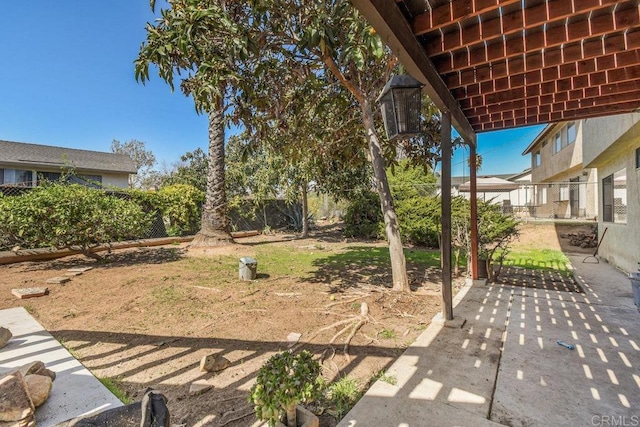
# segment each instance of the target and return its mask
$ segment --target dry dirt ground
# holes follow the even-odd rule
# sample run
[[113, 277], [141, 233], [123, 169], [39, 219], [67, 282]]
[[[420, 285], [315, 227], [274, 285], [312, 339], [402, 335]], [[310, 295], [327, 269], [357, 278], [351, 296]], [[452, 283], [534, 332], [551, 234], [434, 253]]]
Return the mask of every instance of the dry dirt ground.
[[[77, 256], [44, 262], [29, 262], [0, 266], [0, 309], [22, 305], [77, 358], [98, 377], [111, 379], [135, 401], [146, 387], [158, 389], [168, 397], [173, 424], [189, 426], [250, 426], [256, 421], [247, 396], [258, 369], [271, 354], [288, 348], [287, 337], [292, 332], [301, 333], [300, 344], [324, 359], [324, 375], [329, 381], [341, 376], [352, 376], [364, 384], [376, 373], [390, 365], [416, 337], [440, 309], [439, 290], [423, 271], [411, 273], [412, 283], [418, 290], [409, 295], [393, 293], [369, 282], [346, 288], [335, 284], [341, 281], [318, 280], [317, 272], [287, 275], [260, 276], [253, 282], [219, 280], [215, 272], [221, 270], [220, 263], [253, 254], [253, 248], [266, 245], [289, 248], [292, 254], [321, 243], [328, 251], [339, 252], [353, 244], [320, 230], [309, 239], [297, 240], [285, 235], [257, 236], [238, 240], [236, 245], [204, 250], [186, 250], [185, 245], [122, 250], [112, 253], [107, 264]], [[89, 265], [94, 268], [64, 285], [49, 285], [50, 295], [20, 301], [11, 295], [11, 288], [42, 286], [47, 278], [64, 274], [67, 268]], [[563, 245], [553, 224], [541, 226], [524, 226], [519, 245], [560, 249]], [[369, 306], [369, 320], [354, 337], [346, 355], [343, 346], [349, 330], [330, 342], [349, 323], [326, 327], [358, 315], [363, 302]], [[199, 361], [207, 354], [224, 355], [232, 365], [218, 374], [199, 372]], [[189, 387], [192, 381], [207, 379], [214, 387], [201, 395], [189, 396]], [[334, 426], [337, 421], [328, 407], [321, 419], [322, 426]], [[222, 269], [237, 277], [237, 262]], [[390, 284], [390, 271], [380, 276]], [[384, 243], [365, 243], [383, 247]]]
[[[168, 397], [173, 423], [189, 426], [245, 426], [255, 423], [252, 406], [246, 399], [256, 372], [271, 354], [288, 348], [287, 337], [292, 332], [301, 334], [301, 347], [324, 357], [324, 377], [329, 380], [348, 375], [364, 383], [398, 357], [425, 327], [440, 307], [440, 294], [419, 284], [426, 273], [413, 274], [412, 283], [421, 289], [409, 295], [399, 294], [368, 283], [342, 288], [339, 280], [318, 280], [317, 272], [305, 272], [288, 275], [259, 275], [255, 282], [243, 282], [237, 279], [238, 257], [251, 255], [257, 246], [286, 247], [294, 254], [322, 244], [325, 251], [335, 253], [354, 245], [383, 246], [379, 243], [347, 242], [318, 233], [310, 239], [298, 240], [286, 235], [258, 236], [237, 240], [237, 245], [201, 250], [186, 250], [185, 245], [121, 250], [111, 254], [105, 264], [79, 256], [44, 262], [29, 262], [0, 266], [0, 308], [23, 306], [99, 378], [112, 378], [135, 402], [146, 387], [156, 388]], [[69, 267], [95, 267], [64, 285], [48, 285], [50, 295], [20, 301], [11, 295], [11, 288], [43, 286], [47, 278], [63, 275]], [[351, 341], [347, 356], [344, 352], [344, 343], [351, 330], [347, 330], [330, 345], [331, 338], [352, 322], [321, 330], [330, 325], [359, 315], [364, 301], [369, 307], [369, 319]], [[230, 360], [232, 366], [217, 374], [199, 372], [199, 361], [207, 354], [221, 355]], [[192, 381], [206, 379], [215, 387], [203, 395], [189, 396], [189, 387]], [[329, 409], [321, 421], [329, 427], [337, 422]], [[380, 277], [390, 283], [388, 270]]]

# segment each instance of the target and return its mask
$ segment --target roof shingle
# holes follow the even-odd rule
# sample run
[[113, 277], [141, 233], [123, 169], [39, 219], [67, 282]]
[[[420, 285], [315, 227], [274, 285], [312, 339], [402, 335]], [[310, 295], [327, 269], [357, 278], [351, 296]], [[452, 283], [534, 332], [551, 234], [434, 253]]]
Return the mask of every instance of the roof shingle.
[[16, 142], [0, 140], [0, 163], [19, 166], [60, 167], [67, 165], [85, 171], [92, 171], [124, 173], [136, 173], [137, 169], [129, 156], [121, 154], [59, 147], [28, 143]]

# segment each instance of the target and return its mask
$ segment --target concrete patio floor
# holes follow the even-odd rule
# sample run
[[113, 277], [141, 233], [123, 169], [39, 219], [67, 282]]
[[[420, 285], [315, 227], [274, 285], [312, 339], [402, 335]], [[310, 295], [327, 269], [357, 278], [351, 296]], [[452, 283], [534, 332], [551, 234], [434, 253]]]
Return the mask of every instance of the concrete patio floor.
[[[378, 380], [340, 423], [339, 427], [374, 426], [548, 426], [567, 425], [574, 426], [640, 425], [640, 314], [634, 304], [629, 279], [609, 264], [585, 264], [582, 256], [569, 256], [575, 270], [574, 279], [584, 289], [584, 293], [567, 291], [569, 280], [559, 275], [545, 275], [535, 289], [515, 284], [477, 284], [465, 287], [455, 298], [454, 322], [443, 323], [437, 317], [424, 332], [387, 371], [388, 376], [395, 378], [395, 385]], [[576, 347], [573, 351], [557, 344], [558, 339]], [[533, 275], [531, 281], [541, 280]]]

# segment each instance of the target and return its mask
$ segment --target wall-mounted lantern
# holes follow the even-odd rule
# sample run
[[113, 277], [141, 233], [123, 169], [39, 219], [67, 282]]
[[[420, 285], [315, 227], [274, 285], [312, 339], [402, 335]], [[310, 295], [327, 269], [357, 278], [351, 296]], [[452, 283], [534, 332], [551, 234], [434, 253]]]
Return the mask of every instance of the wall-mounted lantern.
[[400, 139], [406, 139], [420, 133], [421, 129], [420, 117], [421, 113], [421, 89], [423, 85], [420, 82], [409, 75], [398, 75], [392, 77], [387, 83], [378, 99], [380, 103], [385, 129], [389, 140]]

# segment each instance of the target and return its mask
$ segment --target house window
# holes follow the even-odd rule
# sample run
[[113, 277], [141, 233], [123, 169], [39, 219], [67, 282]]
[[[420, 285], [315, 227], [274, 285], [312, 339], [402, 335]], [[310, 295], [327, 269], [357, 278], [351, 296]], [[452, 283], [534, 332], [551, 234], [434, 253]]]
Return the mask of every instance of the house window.
[[49, 172], [44, 172], [38, 171], [36, 174], [38, 178], [38, 184], [42, 181], [54, 182], [59, 181], [61, 177], [61, 173]]
[[533, 166], [535, 167], [539, 167], [541, 163], [540, 151], [538, 151], [534, 153], [534, 162]]
[[559, 201], [568, 201], [569, 199], [569, 193], [570, 193], [568, 184], [560, 184], [559, 191]]
[[603, 214], [603, 222], [623, 223], [627, 223], [627, 198], [626, 175], [626, 169], [623, 168], [615, 173], [606, 177], [602, 180]]
[[557, 132], [554, 137], [554, 154], [558, 153], [562, 148], [561, 143], [562, 139], [561, 136], [561, 132]]
[[547, 187], [542, 187], [541, 189], [540, 204], [545, 205], [543, 204], [547, 204]]
[[0, 185], [3, 185], [4, 183], [4, 169], [0, 169]]
[[575, 122], [572, 122], [567, 125], [567, 143], [568, 145], [573, 143], [576, 139], [576, 127]]
[[28, 170], [4, 169], [2, 183], [6, 185], [32, 186], [33, 176], [32, 171]]

